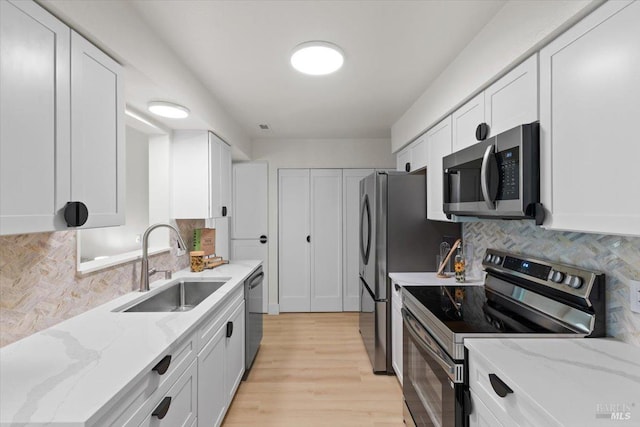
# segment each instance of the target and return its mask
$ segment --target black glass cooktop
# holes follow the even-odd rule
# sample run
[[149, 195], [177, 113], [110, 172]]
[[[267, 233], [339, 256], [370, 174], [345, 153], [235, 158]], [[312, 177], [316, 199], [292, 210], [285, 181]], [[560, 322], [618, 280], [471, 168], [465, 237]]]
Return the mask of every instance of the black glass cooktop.
[[[464, 334], [472, 333], [485, 334], [514, 333], [522, 333], [539, 332], [540, 328], [530, 324], [522, 319], [517, 319], [511, 314], [487, 301], [485, 294], [484, 286], [416, 286], [403, 288], [412, 296], [445, 326], [452, 332]], [[460, 304], [460, 308], [456, 309], [454, 302]]]

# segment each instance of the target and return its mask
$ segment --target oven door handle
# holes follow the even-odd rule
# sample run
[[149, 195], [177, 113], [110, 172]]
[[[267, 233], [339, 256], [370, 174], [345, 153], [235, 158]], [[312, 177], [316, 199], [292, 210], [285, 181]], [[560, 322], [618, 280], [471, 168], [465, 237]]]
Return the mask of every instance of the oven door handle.
[[424, 350], [431, 355], [436, 362], [441, 366], [453, 383], [463, 383], [463, 371], [460, 365], [455, 364], [452, 360], [447, 360], [439, 351], [439, 347], [437, 350], [422, 337], [421, 334], [428, 334], [418, 322], [417, 319], [404, 308], [401, 309], [403, 319], [408, 331], [416, 343]]

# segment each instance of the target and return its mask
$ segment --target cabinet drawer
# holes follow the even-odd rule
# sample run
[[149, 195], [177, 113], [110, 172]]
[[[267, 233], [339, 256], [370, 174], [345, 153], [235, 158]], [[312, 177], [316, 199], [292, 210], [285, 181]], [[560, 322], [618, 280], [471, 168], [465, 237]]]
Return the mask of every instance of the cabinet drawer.
[[[109, 414], [103, 417], [96, 425], [105, 425], [117, 427], [138, 425], [144, 415], [141, 410], [150, 400], [166, 391], [195, 359], [196, 355], [195, 348], [194, 335], [178, 343], [167, 351], [165, 355], [158, 358], [157, 364], [158, 370], [149, 369], [139, 381], [127, 392], [123, 395], [113, 407]], [[166, 356], [172, 356], [164, 374], [160, 374], [165, 367], [161, 363]]]
[[227, 320], [234, 309], [244, 301], [244, 286], [240, 286], [230, 294], [226, 302], [222, 304], [222, 306], [214, 311], [207, 320], [205, 320], [203, 325], [198, 332], [199, 338], [198, 353], [204, 345], [206, 345]]
[[[517, 427], [536, 427], [540, 426], [553, 427], [561, 427], [561, 425], [542, 408], [527, 396], [516, 384], [512, 384], [486, 359], [477, 352], [469, 351], [469, 385], [471, 390], [496, 417], [502, 424]], [[501, 381], [513, 391], [503, 397], [499, 396], [492, 385], [490, 379], [490, 374], [494, 374]]]
[[191, 427], [197, 415], [197, 364], [194, 360], [184, 373], [166, 393], [152, 400], [152, 406], [145, 405], [146, 413], [146, 417], [139, 426], [168, 427]]
[[504, 427], [503, 425], [487, 407], [477, 395], [472, 390], [471, 394], [472, 410], [469, 420], [469, 427]]

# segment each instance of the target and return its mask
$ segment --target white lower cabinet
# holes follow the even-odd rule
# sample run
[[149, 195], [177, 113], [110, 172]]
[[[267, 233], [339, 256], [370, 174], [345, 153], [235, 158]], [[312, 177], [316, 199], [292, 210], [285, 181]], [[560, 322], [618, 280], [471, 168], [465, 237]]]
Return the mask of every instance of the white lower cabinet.
[[401, 385], [403, 384], [403, 321], [401, 311], [402, 305], [401, 292], [401, 288], [397, 283], [393, 282], [392, 287], [392, 312], [391, 314], [392, 318], [391, 322], [392, 330], [392, 366]]
[[201, 350], [198, 354], [198, 426], [219, 426], [222, 422], [242, 378], [245, 362], [245, 306], [243, 294], [236, 293], [230, 298], [231, 302], [224, 307], [215, 315], [205, 322], [200, 331]]
[[469, 418], [469, 423], [470, 427], [505, 427], [498, 420], [495, 416], [486, 406], [478, 396], [473, 392], [471, 392], [472, 412]]

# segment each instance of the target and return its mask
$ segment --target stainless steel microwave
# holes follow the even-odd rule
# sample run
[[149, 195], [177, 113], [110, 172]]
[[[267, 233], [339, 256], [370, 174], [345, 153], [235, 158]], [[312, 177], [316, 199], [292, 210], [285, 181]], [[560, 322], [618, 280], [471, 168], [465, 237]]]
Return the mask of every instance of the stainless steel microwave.
[[455, 216], [472, 216], [484, 218], [519, 219], [534, 219], [539, 226], [544, 218], [544, 211], [540, 203], [539, 132], [539, 123], [535, 122], [516, 127], [447, 156], [443, 158], [443, 209], [447, 217]]

